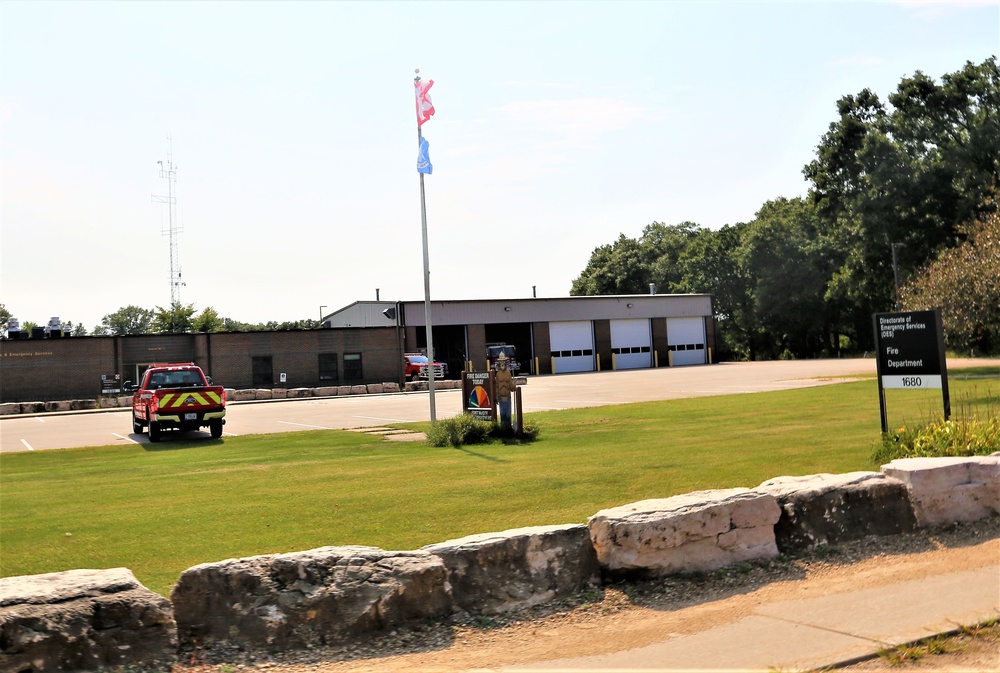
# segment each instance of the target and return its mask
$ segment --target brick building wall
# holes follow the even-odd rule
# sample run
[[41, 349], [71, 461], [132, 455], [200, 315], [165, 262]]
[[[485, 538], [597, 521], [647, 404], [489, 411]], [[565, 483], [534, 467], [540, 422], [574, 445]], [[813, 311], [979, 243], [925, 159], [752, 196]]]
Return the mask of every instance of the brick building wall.
[[115, 340], [110, 338], [88, 337], [71, 337], [54, 339], [0, 340], [0, 402], [49, 401], [71, 399], [94, 399], [101, 394], [101, 375], [118, 373]]
[[549, 323], [545, 322], [537, 322], [532, 324], [532, 332], [534, 341], [533, 346], [534, 352], [537, 359], [537, 374], [551, 374], [552, 370], [550, 352], [551, 354], [551, 341], [550, 336]]
[[[138, 381], [138, 377], [149, 364], [161, 362], [196, 362], [217, 384], [230, 388], [254, 388], [254, 358], [270, 358], [274, 387], [311, 387], [391, 382], [400, 382], [402, 349], [396, 340], [401, 333], [394, 328], [343, 328], [273, 332], [138, 335], [107, 337], [77, 337], [54, 339], [0, 340], [0, 402], [46, 401], [72, 399], [94, 399], [100, 395], [101, 374], [120, 374], [123, 381]], [[335, 378], [320, 378], [321, 365], [329, 375], [335, 369]], [[286, 384], [280, 384], [280, 373], [286, 373]], [[352, 367], [347, 367], [345, 357], [351, 358]]]

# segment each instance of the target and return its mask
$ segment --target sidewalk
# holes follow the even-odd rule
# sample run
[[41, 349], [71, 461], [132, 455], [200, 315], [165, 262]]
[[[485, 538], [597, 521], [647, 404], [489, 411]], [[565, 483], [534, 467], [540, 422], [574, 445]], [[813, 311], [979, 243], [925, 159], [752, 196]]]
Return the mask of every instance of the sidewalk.
[[973, 625], [1000, 615], [1000, 559], [996, 565], [976, 570], [958, 571], [866, 589], [762, 605], [740, 620], [691, 635], [681, 635], [649, 646], [603, 655], [555, 660], [529, 666], [503, 667], [506, 672], [551, 671], [775, 671], [813, 670], [851, 663], [868, 657], [887, 646], [893, 646], [952, 631], [961, 625]]

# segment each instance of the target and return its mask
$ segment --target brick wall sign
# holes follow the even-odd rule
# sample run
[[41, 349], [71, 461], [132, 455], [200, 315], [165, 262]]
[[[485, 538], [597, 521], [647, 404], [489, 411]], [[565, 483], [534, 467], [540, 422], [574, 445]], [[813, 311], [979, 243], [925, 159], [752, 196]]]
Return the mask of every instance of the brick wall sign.
[[938, 309], [923, 311], [873, 314], [880, 403], [882, 420], [882, 432], [888, 431], [884, 389], [942, 389], [945, 420], [950, 416], [950, 403], [948, 394], [947, 375], [941, 317]]
[[101, 395], [116, 395], [121, 394], [122, 390], [121, 378], [121, 374], [101, 374]]
[[496, 422], [497, 408], [494, 392], [493, 371], [476, 372], [464, 371], [463, 376], [463, 411], [471, 414], [481, 420]]

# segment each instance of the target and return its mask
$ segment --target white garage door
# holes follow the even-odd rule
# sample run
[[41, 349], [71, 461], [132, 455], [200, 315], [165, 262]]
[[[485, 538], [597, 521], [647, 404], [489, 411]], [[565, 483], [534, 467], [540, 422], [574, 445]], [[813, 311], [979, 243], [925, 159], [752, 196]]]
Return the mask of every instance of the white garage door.
[[671, 353], [674, 366], [706, 363], [705, 328], [704, 318], [700, 317], [692, 318], [667, 318], [668, 351]]
[[563, 373], [589, 371], [594, 371], [595, 367], [593, 330], [591, 321], [575, 321], [571, 322], [554, 322], [549, 324], [551, 355], [553, 359], [554, 373]]
[[652, 364], [652, 343], [649, 319], [610, 320], [612, 350], [616, 369], [650, 368]]

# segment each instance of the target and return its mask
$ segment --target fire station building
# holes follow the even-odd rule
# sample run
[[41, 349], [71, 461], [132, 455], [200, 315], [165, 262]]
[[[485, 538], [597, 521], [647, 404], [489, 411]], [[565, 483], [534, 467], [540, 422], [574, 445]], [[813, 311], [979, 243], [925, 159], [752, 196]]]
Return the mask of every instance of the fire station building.
[[[115, 382], [138, 381], [143, 370], [153, 362], [195, 362], [220, 385], [230, 388], [313, 387], [403, 381], [403, 353], [427, 351], [425, 302], [359, 301], [324, 317], [322, 329], [263, 332], [235, 332], [3, 339], [0, 343], [0, 403], [95, 398]], [[435, 359], [447, 363], [450, 378], [458, 378], [462, 369], [486, 370], [488, 345], [503, 344], [515, 346], [521, 375], [546, 375], [576, 372], [708, 364], [714, 360], [715, 326], [711, 296], [651, 294], [484, 300], [432, 301], [430, 311]]]

